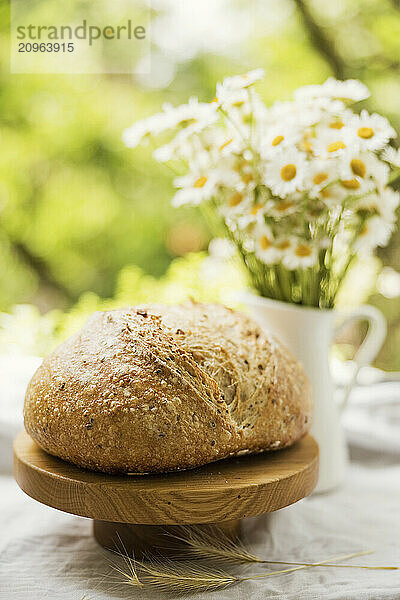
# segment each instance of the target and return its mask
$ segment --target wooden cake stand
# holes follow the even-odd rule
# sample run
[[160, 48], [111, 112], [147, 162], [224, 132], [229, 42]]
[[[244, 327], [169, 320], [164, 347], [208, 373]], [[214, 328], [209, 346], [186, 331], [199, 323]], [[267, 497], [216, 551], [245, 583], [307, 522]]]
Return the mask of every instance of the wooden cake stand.
[[222, 460], [193, 470], [155, 475], [107, 475], [82, 469], [46, 453], [24, 431], [17, 436], [14, 445], [14, 464], [16, 481], [25, 493], [40, 502], [63, 511], [93, 519], [94, 536], [100, 545], [108, 549], [121, 551], [121, 546], [128, 552], [134, 551], [136, 556], [141, 556], [145, 550], [165, 544], [165, 532], [177, 525], [216, 525], [228, 535], [238, 535], [241, 519], [274, 511], [294, 503], [311, 493], [316, 484], [318, 476], [318, 446], [309, 434], [290, 448], [273, 452]]

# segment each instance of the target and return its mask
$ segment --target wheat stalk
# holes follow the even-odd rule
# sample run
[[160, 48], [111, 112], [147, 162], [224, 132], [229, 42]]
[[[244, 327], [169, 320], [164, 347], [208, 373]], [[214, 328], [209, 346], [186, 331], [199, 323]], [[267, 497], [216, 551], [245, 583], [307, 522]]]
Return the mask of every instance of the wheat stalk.
[[249, 552], [238, 539], [229, 539], [221, 529], [212, 526], [204, 528], [193, 526], [188, 527], [180, 526], [179, 532], [167, 533], [168, 536], [180, 542], [184, 542], [185, 546], [181, 551], [185, 557], [189, 555], [195, 558], [220, 560], [230, 563], [261, 563], [265, 561]]
[[[185, 543], [186, 547], [182, 551], [184, 555], [207, 560], [211, 558], [217, 561], [222, 561], [226, 563], [248, 563], [271, 564], [293, 565], [305, 567], [312, 566], [318, 566], [348, 568], [358, 568], [376, 570], [395, 570], [399, 567], [386, 566], [346, 565], [340, 564], [300, 562], [295, 561], [267, 560], [249, 552], [238, 539], [232, 539], [226, 536], [224, 532], [217, 528], [213, 527], [202, 528], [194, 526], [189, 527], [181, 526], [179, 529], [180, 533], [172, 533], [167, 535], [178, 541]], [[367, 551], [361, 554], [357, 553], [358, 556], [372, 553], [374, 551]]]
[[[174, 592], [182, 595], [197, 592], [216, 591], [247, 581], [262, 579], [274, 576], [291, 573], [299, 570], [323, 566], [344, 566], [349, 567], [353, 565], [344, 565], [332, 564], [337, 561], [349, 559], [373, 553], [373, 550], [368, 550], [333, 557], [317, 562], [300, 564], [290, 568], [273, 571], [268, 573], [245, 576], [235, 576], [220, 568], [216, 568], [204, 563], [188, 561], [176, 562], [166, 558], [153, 558], [146, 562], [138, 561], [133, 558], [125, 557], [130, 565], [126, 570], [113, 566], [117, 572], [123, 576], [123, 582], [130, 586], [154, 589], [161, 592]], [[382, 567], [386, 568], [397, 568], [395, 567]]]
[[[393, 566], [382, 566], [378, 565], [372, 566], [366, 565], [340, 564], [336, 563], [332, 564], [324, 562], [322, 563], [316, 563], [281, 561], [263, 561], [261, 562], [272, 564], [292, 565], [311, 566], [317, 567], [320, 566], [328, 567], [345, 568], [350, 568], [376, 570], [398, 570], [399, 567]], [[362, 554], [357, 553], [357, 556], [373, 553], [375, 551], [368, 551]]]
[[117, 565], [112, 565], [112, 568], [117, 572], [123, 577], [123, 583], [124, 583], [138, 587], [143, 587], [143, 583], [139, 580], [136, 569], [136, 560], [124, 555], [124, 561], [127, 566], [126, 570], [125, 570]]
[[[292, 573], [299, 570], [318, 567], [337, 567], [392, 570], [398, 567], [388, 567], [340, 564], [339, 561], [367, 555], [373, 553], [372, 549], [333, 557], [325, 560], [309, 563], [265, 560], [248, 551], [238, 540], [231, 540], [219, 529], [212, 527], [203, 528], [182, 526], [174, 533], [167, 533], [168, 537], [179, 542], [184, 542], [186, 546], [185, 557], [190, 559], [175, 561], [167, 558], [152, 556], [145, 562], [129, 557], [122, 543], [123, 553], [117, 553], [124, 559], [125, 567], [113, 564], [113, 569], [121, 576], [124, 584], [138, 588], [148, 588], [163, 592], [172, 592], [182, 595], [197, 592], [217, 591], [247, 581], [264, 579], [269, 577]], [[288, 568], [271, 571], [267, 573], [244, 576], [236, 576], [215, 565], [217, 563], [251, 563], [293, 565]], [[209, 564], [210, 558], [214, 565]]]
[[[293, 567], [286, 569], [275, 571], [265, 574], [249, 576], [249, 577], [242, 578], [243, 581], [264, 578], [275, 575], [287, 573], [310, 568], [322, 566], [326, 566], [332, 562], [340, 560], [345, 560], [374, 553], [374, 550], [369, 550], [365, 551], [362, 551], [345, 555], [342, 555], [321, 561], [316, 562], [312, 563], [304, 563], [298, 566]], [[342, 565], [340, 565], [336, 564], [331, 566], [338, 567]]]
[[148, 587], [161, 592], [168, 592], [172, 591], [182, 594], [205, 591], [214, 591], [222, 589], [240, 582], [241, 578], [230, 574], [221, 569], [188, 561], [182, 562], [176, 562], [165, 558], [161, 559], [154, 559], [143, 562], [129, 558], [129, 569], [127, 570], [114, 566], [115, 570], [123, 576], [123, 582], [128, 585], [141, 588]]

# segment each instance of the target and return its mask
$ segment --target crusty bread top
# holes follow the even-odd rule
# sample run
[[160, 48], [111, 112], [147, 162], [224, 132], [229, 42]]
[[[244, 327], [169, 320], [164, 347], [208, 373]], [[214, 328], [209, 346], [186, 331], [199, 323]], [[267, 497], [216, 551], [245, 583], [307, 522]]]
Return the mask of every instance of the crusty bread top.
[[223, 306], [189, 303], [178, 306], [149, 305], [94, 314], [80, 332], [65, 342], [46, 358], [29, 385], [25, 405], [25, 425], [28, 432], [46, 451], [82, 466], [107, 472], [154, 472], [194, 467], [235, 454], [280, 448], [291, 444], [304, 434], [310, 426], [311, 408], [309, 384], [302, 369], [289, 352], [271, 337], [264, 334], [250, 318]]

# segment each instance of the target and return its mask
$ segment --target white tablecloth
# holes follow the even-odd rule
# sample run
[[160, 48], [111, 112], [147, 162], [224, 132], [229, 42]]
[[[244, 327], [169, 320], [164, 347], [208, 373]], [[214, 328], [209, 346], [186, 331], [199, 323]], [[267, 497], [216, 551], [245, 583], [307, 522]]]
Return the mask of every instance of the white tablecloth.
[[[90, 520], [68, 515], [40, 504], [26, 496], [18, 487], [10, 474], [11, 440], [21, 421], [11, 409], [14, 401], [22, 405], [24, 380], [28, 380], [34, 364], [28, 360], [22, 369], [22, 363], [13, 371], [11, 363], [3, 364], [3, 374], [0, 378], [0, 500], [0, 600], [121, 600], [127, 598], [157, 600], [165, 597], [124, 586], [118, 582], [110, 567], [110, 561], [115, 559], [113, 555], [100, 548], [92, 538]], [[250, 547], [258, 554], [268, 559], [311, 562], [362, 550], [374, 549], [376, 554], [347, 561], [362, 564], [400, 565], [400, 455], [353, 449], [346, 485], [334, 493], [312, 496], [273, 514], [246, 521], [244, 534]], [[358, 569], [338, 569], [318, 567], [272, 578], [243, 583], [224, 591], [192, 596], [193, 600], [204, 598], [211, 600], [265, 600], [269, 598], [291, 600], [400, 600], [400, 571], [377, 571]], [[249, 566], [245, 573], [263, 573], [263, 567]], [[6, 390], [13, 388], [13, 395], [6, 398]]]
[[[364, 564], [400, 565], [400, 465], [389, 457], [376, 458], [364, 454], [355, 457], [349, 470], [347, 484], [341, 489], [328, 495], [316, 495], [271, 515], [248, 520], [244, 531], [248, 542], [257, 553], [271, 559], [314, 561], [366, 549], [374, 549], [376, 554], [352, 560]], [[118, 584], [110, 571], [110, 554], [98, 547], [91, 534], [90, 520], [68, 515], [42, 505], [24, 495], [10, 476], [0, 476], [0, 600], [7, 600], [102, 600], [157, 598], [162, 597]], [[376, 600], [400, 598], [400, 571], [378, 571], [323, 568], [319, 567], [273, 578], [244, 583], [225, 591], [193, 596], [194, 600], [203, 597], [213, 600], [237, 600], [277, 598], [288, 600]], [[247, 567], [246, 572], [263, 572], [263, 568]]]

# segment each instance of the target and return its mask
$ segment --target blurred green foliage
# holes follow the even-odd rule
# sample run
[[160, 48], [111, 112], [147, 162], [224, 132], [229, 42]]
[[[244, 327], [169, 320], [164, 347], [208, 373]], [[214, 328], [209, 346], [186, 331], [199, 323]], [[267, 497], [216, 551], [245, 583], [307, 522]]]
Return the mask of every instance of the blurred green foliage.
[[237, 294], [247, 285], [246, 277], [239, 259], [222, 260], [208, 257], [205, 252], [188, 254], [184, 257], [175, 259], [162, 277], [156, 278], [146, 273], [135, 264], [122, 269], [117, 280], [114, 298], [103, 298], [91, 291], [83, 293], [78, 302], [67, 311], [55, 309], [41, 316], [36, 306], [28, 305], [15, 305], [11, 313], [0, 313], [0, 353], [17, 354], [45, 355], [56, 345], [77, 331], [94, 311], [109, 310], [125, 306], [152, 303], [179, 303], [195, 299], [200, 302], [217, 302], [234, 307], [239, 306]]
[[[9, 311], [15, 304], [32, 303], [42, 312], [52, 309], [68, 310], [67, 315], [77, 315], [107, 305], [140, 301], [143, 281], [152, 282], [145, 300], [161, 300], [160, 288], [154, 279], [146, 280], [146, 275], [162, 278], [173, 258], [189, 252], [206, 249], [210, 234], [196, 210], [174, 210], [169, 203], [172, 193], [172, 175], [152, 159], [150, 148], [128, 150], [121, 142], [121, 132], [135, 120], [159, 110], [163, 102], [182, 103], [192, 94], [205, 100], [213, 97], [215, 84], [225, 76], [261, 66], [265, 68], [266, 79], [259, 89], [268, 102], [287, 98], [298, 85], [322, 82], [329, 75], [360, 78], [371, 88], [372, 96], [366, 107], [385, 114], [400, 132], [400, 3], [396, 0], [342, 0], [328, 3], [323, 0], [208, 0], [200, 4], [209, 12], [209, 30], [202, 34], [193, 30], [191, 53], [171, 56], [156, 37], [153, 41], [154, 64], [160, 62], [165, 81], [143, 80], [126, 75], [16, 75], [9, 72], [8, 24], [9, 10], [6, 1], [0, 5], [2, 43], [0, 49], [0, 310]], [[372, 300], [384, 310], [391, 324], [388, 342], [378, 364], [389, 369], [400, 369], [400, 310], [398, 297], [386, 298], [376, 292]], [[378, 253], [382, 263], [400, 271], [400, 238], [397, 232], [388, 248]], [[244, 37], [233, 29], [224, 28], [224, 20], [218, 22], [214, 12], [219, 5], [226, 19], [238, 14], [239, 29], [242, 16], [250, 18], [251, 26]], [[174, 10], [176, 0], [154, 1], [154, 20]], [[218, 27], [226, 39], [226, 45], [215, 42]], [[195, 42], [202, 35], [206, 39], [195, 51]], [[186, 23], [189, 29], [197, 26], [194, 18]]]

